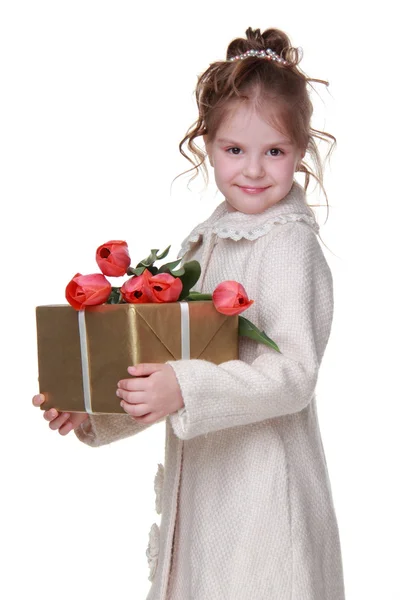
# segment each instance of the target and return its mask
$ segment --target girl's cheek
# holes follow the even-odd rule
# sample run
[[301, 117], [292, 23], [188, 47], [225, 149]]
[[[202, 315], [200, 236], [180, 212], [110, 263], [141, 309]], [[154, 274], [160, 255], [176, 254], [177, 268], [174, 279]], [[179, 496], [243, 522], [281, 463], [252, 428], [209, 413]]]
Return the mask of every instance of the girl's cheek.
[[279, 165], [277, 163], [277, 172], [278, 172], [284, 175], [289, 175], [295, 171], [296, 162], [295, 164], [292, 159], [291, 157], [290, 159], [286, 161], [282, 161]]

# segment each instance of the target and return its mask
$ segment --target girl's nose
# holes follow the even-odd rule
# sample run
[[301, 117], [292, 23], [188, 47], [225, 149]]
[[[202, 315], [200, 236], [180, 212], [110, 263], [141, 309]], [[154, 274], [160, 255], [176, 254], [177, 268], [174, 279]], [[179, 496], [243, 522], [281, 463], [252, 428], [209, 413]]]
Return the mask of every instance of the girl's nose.
[[261, 178], [265, 176], [265, 167], [262, 160], [258, 158], [254, 157], [247, 160], [243, 166], [243, 175], [252, 179], [257, 179]]

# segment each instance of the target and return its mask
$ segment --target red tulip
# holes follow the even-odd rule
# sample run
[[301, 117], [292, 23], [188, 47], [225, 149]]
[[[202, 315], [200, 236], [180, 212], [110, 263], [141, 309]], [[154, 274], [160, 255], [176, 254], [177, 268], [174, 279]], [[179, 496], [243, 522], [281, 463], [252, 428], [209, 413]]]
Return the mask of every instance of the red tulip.
[[150, 284], [153, 292], [153, 302], [176, 302], [181, 294], [183, 286], [182, 282], [178, 277], [176, 278], [168, 273], [157, 273], [148, 280]]
[[109, 241], [98, 248], [96, 252], [96, 261], [100, 269], [104, 275], [118, 277], [126, 274], [128, 267], [130, 266], [131, 260], [129, 255], [127, 243], [124, 241]]
[[146, 303], [153, 302], [153, 293], [149, 281], [151, 274], [146, 268], [142, 274], [142, 275], [130, 277], [121, 287], [121, 293], [124, 299], [128, 303]]
[[102, 274], [98, 274], [82, 275], [78, 272], [69, 283], [66, 288], [66, 300], [77, 310], [83, 309], [87, 306], [98, 305], [102, 304], [106, 302], [111, 292], [111, 285]]
[[243, 286], [239, 282], [227, 280], [221, 283], [216, 287], [212, 295], [212, 297], [216, 310], [227, 315], [235, 315], [239, 314], [248, 308], [253, 304], [254, 300], [249, 300], [246, 292]]

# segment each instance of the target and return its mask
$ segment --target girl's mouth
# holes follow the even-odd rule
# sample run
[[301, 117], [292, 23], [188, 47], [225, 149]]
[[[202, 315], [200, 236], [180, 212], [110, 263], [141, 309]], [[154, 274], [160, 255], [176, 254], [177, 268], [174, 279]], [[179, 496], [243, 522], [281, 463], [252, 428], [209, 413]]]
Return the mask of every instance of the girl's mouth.
[[242, 186], [238, 186], [240, 189], [246, 193], [251, 194], [257, 194], [262, 192], [266, 190], [270, 186], [264, 187], [260, 187]]

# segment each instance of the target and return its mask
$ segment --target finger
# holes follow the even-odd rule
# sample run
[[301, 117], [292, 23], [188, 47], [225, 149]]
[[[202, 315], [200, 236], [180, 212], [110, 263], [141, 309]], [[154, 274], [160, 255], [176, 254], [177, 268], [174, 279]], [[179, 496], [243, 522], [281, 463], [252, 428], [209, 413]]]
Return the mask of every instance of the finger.
[[63, 436], [67, 435], [70, 431], [74, 429], [74, 424], [71, 420], [67, 420], [67, 422], [62, 425], [59, 429], [59, 434]]
[[117, 385], [118, 389], [122, 389], [128, 391], [142, 391], [146, 388], [144, 387], [147, 380], [145, 380], [141, 378], [131, 378], [129, 379], [125, 379], [118, 381]]
[[138, 404], [145, 403], [147, 395], [145, 392], [139, 391], [132, 392], [119, 388], [116, 393], [119, 398], [131, 404]]
[[59, 427], [63, 425], [70, 417], [70, 413], [61, 413], [56, 419], [52, 420], [49, 424], [50, 429], [55, 430], [59, 429]]
[[45, 411], [43, 415], [44, 419], [48, 421], [52, 421], [59, 416], [60, 413], [55, 409], [50, 409], [46, 411]]
[[38, 394], [33, 397], [32, 402], [33, 405], [38, 407], [39, 406], [45, 401], [45, 398], [43, 394]]
[[163, 363], [141, 363], [134, 366], [128, 367], [128, 372], [132, 375], [137, 377], [141, 377], [148, 376], [155, 372], [159, 370], [163, 367]]
[[75, 429], [88, 418], [89, 415], [86, 413], [72, 413], [67, 421], [61, 426], [60, 425], [59, 431], [60, 435], [67, 435], [70, 431]]
[[149, 407], [145, 404], [140, 404], [136, 405], [127, 403], [125, 401], [121, 401], [120, 405], [124, 409], [126, 413], [133, 417], [141, 417], [147, 414], [149, 414]]

